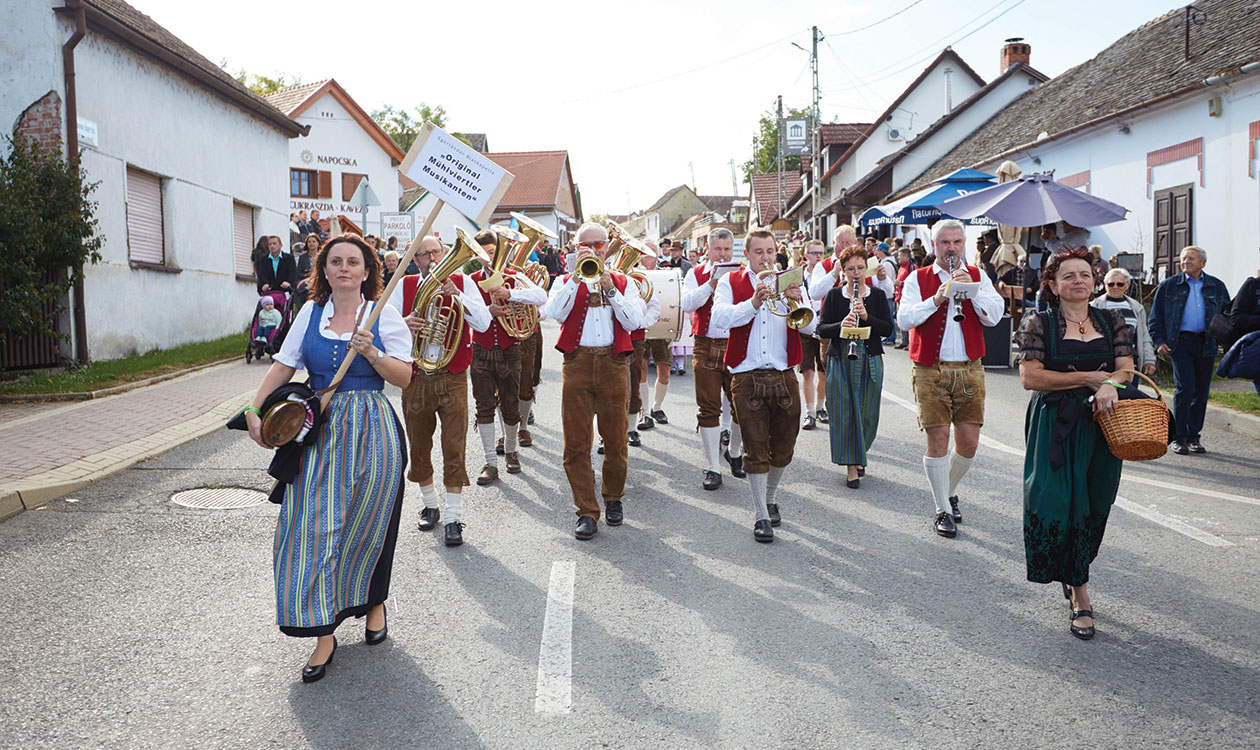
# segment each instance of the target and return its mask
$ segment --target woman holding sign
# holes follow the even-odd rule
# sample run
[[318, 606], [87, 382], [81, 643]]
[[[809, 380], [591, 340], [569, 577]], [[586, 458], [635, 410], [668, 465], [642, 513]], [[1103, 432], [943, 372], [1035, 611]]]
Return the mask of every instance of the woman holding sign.
[[[837, 261], [842, 270], [842, 282], [829, 291], [823, 301], [817, 333], [821, 339], [829, 340], [826, 392], [832, 462], [847, 467], [847, 487], [858, 488], [867, 463], [867, 451], [875, 439], [878, 427], [883, 374], [883, 339], [892, 334], [893, 326], [886, 294], [880, 289], [864, 284], [868, 267], [864, 248], [853, 246], [842, 251]], [[845, 329], [869, 329], [863, 338], [844, 337]]]
[[324, 412], [317, 441], [302, 450], [294, 482], [286, 486], [275, 533], [274, 572], [278, 626], [285, 635], [318, 638], [315, 650], [301, 674], [304, 683], [322, 679], [337, 647], [333, 632], [345, 618], [366, 615], [365, 639], [370, 646], [386, 640], [385, 600], [388, 596], [392, 559], [402, 505], [404, 458], [401, 426], [382, 391], [385, 382], [405, 388], [411, 377], [412, 336], [399, 311], [388, 305], [369, 331], [359, 327], [382, 292], [382, 271], [375, 251], [358, 237], [342, 235], [328, 241], [315, 257], [311, 303], [302, 308], [245, 416], [251, 437], [262, 447], [260, 408], [273, 390], [290, 381], [297, 369], [307, 369], [315, 390], [328, 387], [351, 348], [357, 353]]

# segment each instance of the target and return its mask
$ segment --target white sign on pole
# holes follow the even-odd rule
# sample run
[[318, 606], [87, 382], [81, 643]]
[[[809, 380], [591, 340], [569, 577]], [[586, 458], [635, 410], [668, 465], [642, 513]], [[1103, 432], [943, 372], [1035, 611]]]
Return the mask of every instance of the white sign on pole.
[[[436, 200], [418, 233], [422, 237], [430, 231], [443, 206], [449, 204], [479, 225], [486, 224], [512, 181], [514, 176], [430, 123], [425, 123], [400, 168], [401, 172], [436, 195]], [[420, 243], [419, 238], [413, 238], [381, 296], [387, 300], [403, 276]], [[349, 349], [333, 381], [339, 382], [357, 354], [356, 350]], [[370, 329], [385, 306], [375, 305], [363, 325], [363, 329]], [[335, 389], [330, 389], [321, 399], [322, 406], [326, 409]]]
[[398, 237], [398, 247], [407, 247], [414, 237], [415, 225], [415, 216], [408, 212], [381, 213], [381, 237], [388, 243], [390, 237]]
[[414, 181], [432, 192], [438, 198], [481, 226], [485, 226], [515, 176], [449, 134], [427, 122], [422, 128], [399, 170]]
[[360, 181], [348, 203], [353, 206], [361, 210], [365, 210], [367, 206], [376, 206], [380, 205], [380, 201], [366, 178]]

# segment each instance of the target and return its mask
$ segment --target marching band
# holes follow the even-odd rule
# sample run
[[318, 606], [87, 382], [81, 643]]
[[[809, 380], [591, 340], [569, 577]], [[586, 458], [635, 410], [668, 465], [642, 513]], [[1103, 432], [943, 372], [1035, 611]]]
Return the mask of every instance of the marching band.
[[[640, 430], [667, 423], [662, 407], [669, 365], [668, 338], [676, 335], [682, 320], [662, 321], [663, 308], [690, 314], [695, 346], [693, 363], [704, 490], [720, 488], [724, 461], [735, 478], [747, 479], [754, 512], [754, 540], [771, 543], [782, 518], [777, 492], [800, 431], [828, 418], [832, 462], [846, 468], [845, 485], [858, 489], [878, 427], [883, 376], [883, 341], [895, 331], [886, 294], [873, 278], [879, 271], [849, 225], [838, 228], [835, 250], [828, 259], [808, 258], [798, 274], [781, 281], [774, 261], [779, 244], [768, 230], [754, 230], [746, 237], [743, 261], [733, 262], [734, 235], [726, 228], [711, 231], [703, 261], [679, 278], [677, 269], [656, 269], [655, 247], [631, 238], [617, 223], [581, 225], [574, 272], [557, 278], [548, 293], [525, 273], [526, 255], [546, 229], [533, 230], [533, 239], [500, 225], [475, 236], [482, 268], [467, 276], [443, 269], [431, 290], [458, 302], [460, 331], [446, 333], [454, 350], [440, 368], [412, 365], [416, 374], [403, 396], [412, 461], [409, 477], [420, 485], [424, 504], [419, 528], [431, 531], [443, 514], [429, 454], [436, 423], [441, 421], [446, 545], [462, 544], [461, 488], [468, 482], [462, 459], [468, 370], [471, 376], [477, 427], [485, 455], [479, 486], [498, 481], [497, 455], [504, 455], [508, 474], [522, 471], [517, 448], [532, 439], [524, 425], [533, 401], [534, 345], [542, 316], [561, 322], [556, 348], [564, 354], [562, 387], [563, 463], [578, 517], [574, 535], [583, 541], [595, 537], [601, 516], [610, 527], [622, 524], [629, 448], [641, 445]], [[941, 536], [954, 537], [961, 519], [957, 489], [975, 457], [984, 405], [981, 328], [1001, 318], [1001, 299], [977, 268], [963, 263], [963, 227], [947, 219], [934, 226], [932, 244], [937, 262], [907, 278], [898, 322], [908, 331], [919, 422], [928, 442], [923, 464], [935, 506], [933, 528]], [[425, 337], [433, 317], [431, 300], [416, 304], [443, 246], [430, 236], [416, 256], [422, 273], [406, 279], [400, 302], [420, 349], [442, 344]], [[813, 381], [803, 395], [796, 369], [825, 376], [825, 408], [815, 409]], [[603, 459], [598, 503], [590, 453], [596, 430]], [[650, 406], [647, 372], [652, 361], [659, 371]], [[952, 283], [975, 286], [968, 297], [950, 291]], [[728, 439], [721, 424], [725, 411], [732, 420]], [[825, 364], [804, 367], [806, 354]], [[660, 323], [671, 324], [665, 337], [655, 332]], [[495, 443], [495, 416], [504, 434]]]
[[[486, 460], [476, 482], [484, 486], [498, 481], [498, 455], [512, 475], [522, 470], [517, 448], [533, 441], [525, 425], [534, 399], [536, 349], [544, 316], [561, 323], [556, 348], [563, 353], [561, 412], [564, 439], [563, 464], [578, 517], [574, 533], [581, 540], [593, 539], [601, 516], [610, 527], [622, 524], [629, 449], [642, 444], [640, 432], [668, 422], [662, 408], [672, 359], [670, 348], [688, 314], [695, 343], [693, 362], [703, 489], [719, 489], [725, 462], [734, 478], [747, 479], [754, 509], [754, 540], [770, 543], [782, 516], [776, 491], [792, 458], [799, 430], [828, 426], [832, 462], [847, 469], [846, 486], [859, 488], [878, 429], [883, 375], [883, 342], [895, 329], [886, 294], [873, 278], [878, 271], [850, 225], [838, 227], [833, 252], [826, 258], [806, 256], [797, 274], [778, 279], [776, 238], [766, 229], [749, 232], [741, 261], [733, 261], [734, 235], [723, 227], [710, 232], [702, 262], [689, 269], [657, 268], [656, 245], [636, 240], [614, 222], [580, 226], [574, 272], [556, 277], [549, 291], [528, 273], [528, 254], [549, 231], [518, 215], [518, 230], [496, 225], [446, 251], [436, 237], [424, 237], [415, 256], [421, 273], [403, 278], [403, 293], [390, 298], [417, 339], [413, 377], [402, 397], [411, 460], [408, 478], [419, 485], [424, 503], [418, 528], [432, 531], [444, 517], [446, 545], [463, 543], [461, 491], [469, 483], [464, 458], [471, 380], [476, 427]], [[898, 322], [909, 334], [918, 420], [928, 442], [923, 462], [935, 508], [933, 527], [942, 536], [955, 537], [961, 517], [957, 489], [975, 457], [984, 407], [982, 327], [1000, 319], [1001, 299], [978, 269], [963, 262], [963, 225], [947, 219], [936, 224], [931, 235], [936, 264], [916, 271], [906, 280]], [[443, 499], [434, 478], [433, 434], [441, 423]], [[590, 452], [597, 431], [602, 462], [599, 504]], [[453, 318], [455, 328], [434, 329], [443, 302], [461, 313]], [[969, 297], [949, 292], [951, 282], [976, 286]], [[474, 257], [482, 267], [466, 276], [458, 270]], [[656, 367], [655, 390], [649, 392], [649, 366]], [[804, 249], [821, 256], [821, 244], [812, 240]], [[496, 441], [496, 416], [503, 433]]]
[[[690, 268], [657, 268], [656, 248], [632, 237], [614, 222], [582, 224], [571, 271], [551, 280], [529, 254], [551, 232], [520, 215], [515, 228], [492, 226], [471, 237], [461, 230], [449, 251], [434, 235], [413, 243], [419, 273], [401, 277], [402, 294], [385, 291], [392, 322], [403, 321], [414, 342], [410, 377], [402, 393], [408, 479], [421, 487], [420, 531], [442, 528], [447, 547], [464, 543], [462, 489], [470, 483], [465, 459], [471, 382], [473, 421], [485, 456], [477, 485], [499, 482], [498, 455], [511, 475], [522, 471], [518, 448], [533, 442], [527, 426], [535, 395], [542, 317], [560, 323], [555, 348], [563, 354], [561, 391], [562, 463], [577, 517], [573, 535], [580, 541], [595, 538], [601, 517], [610, 528], [623, 524], [630, 447], [643, 444], [639, 431], [669, 423], [662, 409], [673, 358], [671, 348], [690, 315], [702, 483], [706, 491], [720, 488], [724, 462], [734, 478], [747, 480], [756, 543], [772, 542], [785, 514], [779, 494], [800, 430], [828, 426], [833, 463], [847, 467], [846, 486], [859, 487], [878, 428], [883, 372], [882, 342], [895, 331], [886, 293], [871, 279], [879, 272], [849, 226], [840, 226], [832, 256], [782, 270], [776, 264], [779, 243], [768, 229], [748, 233], [742, 260], [733, 261], [734, 235], [724, 227], [710, 231], [702, 262]], [[938, 535], [954, 537], [961, 518], [957, 490], [976, 454], [984, 406], [982, 325], [993, 325], [1002, 314], [1002, 301], [984, 275], [963, 260], [963, 225], [946, 219], [932, 229], [935, 264], [913, 272], [905, 281], [897, 323], [908, 332], [918, 419], [928, 442], [923, 462], [936, 512], [933, 525]], [[369, 643], [384, 640], [383, 585], [325, 614], [320, 622], [367, 614]], [[293, 634], [322, 636], [302, 679], [319, 680], [336, 647], [329, 627], [306, 627], [294, 617]], [[247, 412], [251, 435], [265, 446], [267, 396], [289, 369], [280, 368]], [[392, 344], [356, 332], [350, 343], [374, 365]], [[380, 558], [391, 557], [397, 501], [372, 512], [392, 530]], [[297, 612], [319, 593], [309, 588], [283, 594]], [[336, 276], [345, 306], [361, 273]], [[305, 461], [324, 460], [326, 429], [318, 442], [304, 449]], [[598, 484], [591, 454], [596, 431], [602, 460]], [[441, 489], [432, 454], [440, 425]], [[402, 494], [382, 475], [382, 499]], [[362, 362], [350, 370], [380, 388]], [[291, 578], [316, 584], [318, 573], [298, 571]], [[650, 364], [657, 370], [654, 393], [647, 388]], [[796, 368], [810, 376], [803, 395]], [[333, 237], [317, 260], [327, 264], [327, 248], [342, 240]], [[382, 271], [372, 268], [378, 291]], [[805, 248], [822, 255], [816, 241]], [[285, 363], [303, 364], [295, 353]], [[947, 455], [952, 430], [955, 450]]]

